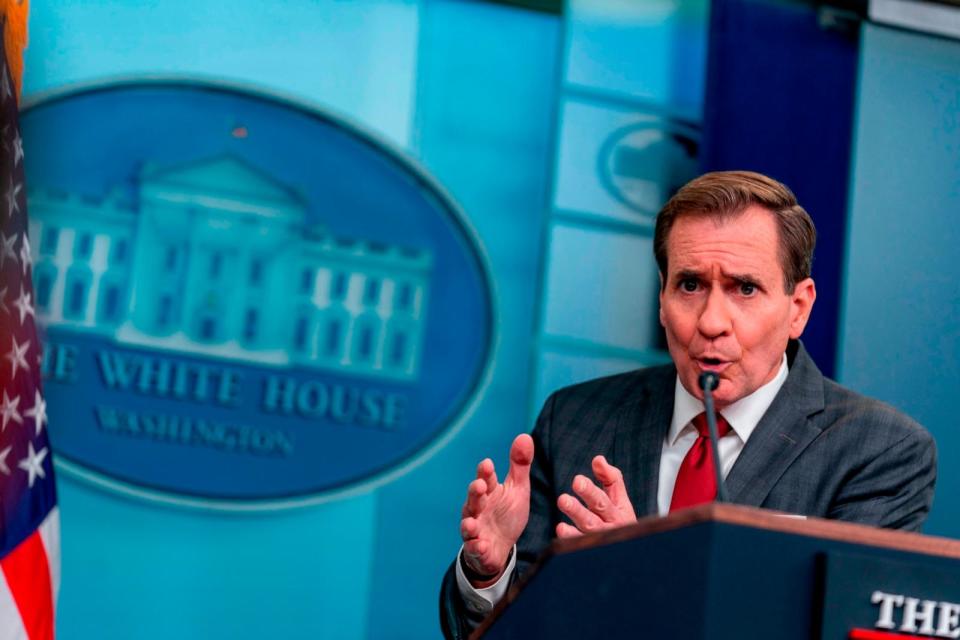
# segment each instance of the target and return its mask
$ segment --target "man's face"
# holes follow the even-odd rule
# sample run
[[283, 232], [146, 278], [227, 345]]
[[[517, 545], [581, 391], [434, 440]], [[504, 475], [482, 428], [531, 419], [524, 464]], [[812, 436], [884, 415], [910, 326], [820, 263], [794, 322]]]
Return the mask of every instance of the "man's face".
[[816, 296], [814, 284], [810, 277], [798, 284], [792, 293], [784, 293], [784, 273], [778, 257], [778, 232], [773, 215], [762, 207], [750, 206], [741, 214], [721, 221], [703, 216], [684, 216], [677, 219], [667, 238], [667, 272], [660, 294], [660, 320], [665, 330], [669, 350], [684, 388], [699, 399], [703, 397], [697, 381], [703, 371], [714, 371], [721, 381], [714, 394], [719, 409], [750, 394], [775, 376], [789, 339], [800, 337]]

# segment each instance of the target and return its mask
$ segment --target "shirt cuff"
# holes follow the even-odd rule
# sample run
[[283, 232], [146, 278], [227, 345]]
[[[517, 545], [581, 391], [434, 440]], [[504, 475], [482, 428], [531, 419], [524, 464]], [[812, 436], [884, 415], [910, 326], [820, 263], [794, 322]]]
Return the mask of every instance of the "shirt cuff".
[[488, 614], [505, 595], [510, 583], [510, 577], [515, 567], [516, 561], [516, 545], [514, 545], [509, 561], [503, 574], [493, 585], [480, 589], [473, 587], [465, 576], [461, 565], [460, 556], [463, 552], [462, 546], [455, 563], [457, 585], [469, 611], [479, 614]]

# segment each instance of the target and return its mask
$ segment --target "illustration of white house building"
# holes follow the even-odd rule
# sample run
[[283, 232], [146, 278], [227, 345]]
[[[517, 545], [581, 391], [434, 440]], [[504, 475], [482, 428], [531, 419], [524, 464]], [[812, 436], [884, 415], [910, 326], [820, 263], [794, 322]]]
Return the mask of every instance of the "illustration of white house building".
[[309, 224], [305, 198], [238, 157], [228, 155], [172, 167], [146, 165], [139, 170], [133, 191], [118, 186], [100, 201], [42, 188], [28, 193], [38, 319], [47, 324], [111, 337], [118, 342], [268, 364], [333, 369], [399, 379], [414, 379], [419, 369], [432, 256], [425, 250], [333, 236], [324, 226]]

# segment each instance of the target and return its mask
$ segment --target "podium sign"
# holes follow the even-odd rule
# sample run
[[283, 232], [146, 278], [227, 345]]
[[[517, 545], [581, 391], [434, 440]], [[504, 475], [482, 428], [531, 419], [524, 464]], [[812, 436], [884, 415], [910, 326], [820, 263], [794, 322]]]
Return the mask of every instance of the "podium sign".
[[821, 640], [900, 640], [904, 638], [960, 638], [960, 568], [956, 560], [931, 557], [914, 557], [907, 561], [840, 553], [827, 553], [825, 559], [825, 581]]

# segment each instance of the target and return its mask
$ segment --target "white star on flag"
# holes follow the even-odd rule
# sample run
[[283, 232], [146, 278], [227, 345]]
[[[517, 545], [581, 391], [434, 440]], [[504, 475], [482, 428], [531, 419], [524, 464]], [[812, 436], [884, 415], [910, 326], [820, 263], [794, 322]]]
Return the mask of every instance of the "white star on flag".
[[26, 316], [31, 316], [35, 318], [35, 310], [32, 304], [32, 296], [30, 292], [23, 290], [20, 295], [14, 303], [14, 307], [16, 307], [19, 312], [20, 320], [20, 324], [23, 324]]
[[17, 409], [20, 401], [20, 397], [15, 395], [11, 401], [5, 389], [3, 392], [3, 401], [0, 407], [0, 419], [2, 419], [2, 425], [0, 425], [0, 432], [4, 431], [10, 419], [19, 424], [22, 424], [22, 418]]
[[24, 153], [22, 139], [17, 131], [13, 140], [13, 150], [15, 166], [24, 158]]
[[6, 195], [7, 203], [7, 207], [10, 213], [11, 217], [16, 213], [20, 212], [19, 202], [17, 197], [22, 189], [22, 185], [19, 183], [11, 183]]
[[41, 479], [45, 479], [45, 473], [43, 469], [42, 464], [48, 453], [47, 447], [42, 448], [39, 452], [35, 452], [32, 441], [28, 441], [28, 455], [18, 463], [18, 467], [28, 473], [28, 485], [31, 489], [38, 475]]
[[0, 238], [2, 238], [2, 247], [0, 247], [0, 268], [2, 268], [7, 258], [13, 259], [15, 262], [17, 259], [17, 255], [14, 246], [17, 240], [17, 236], [15, 233], [12, 237], [8, 237], [4, 234], [0, 234]]
[[23, 345], [18, 345], [15, 335], [12, 339], [12, 346], [10, 351], [5, 356], [11, 363], [12, 368], [11, 381], [15, 379], [18, 370], [22, 367], [25, 372], [30, 372], [30, 367], [26, 360], [25, 356], [30, 345], [29, 339]]
[[9, 314], [9, 309], [6, 304], [6, 299], [8, 288], [7, 286], [3, 286], [0, 290], [0, 310], [5, 314]]
[[10, 476], [10, 470], [6, 463], [6, 459], [12, 449], [12, 445], [8, 445], [7, 447], [0, 452], [0, 473]]
[[23, 413], [24, 417], [33, 418], [36, 429], [36, 435], [39, 435], [47, 419], [46, 404], [45, 400], [39, 390], [35, 390], [35, 399], [34, 406]]
[[32, 261], [31, 250], [28, 236], [25, 232], [22, 236], [22, 241], [20, 253], [20, 257], [24, 272], [24, 275], [26, 275], [29, 267], [32, 265]]

